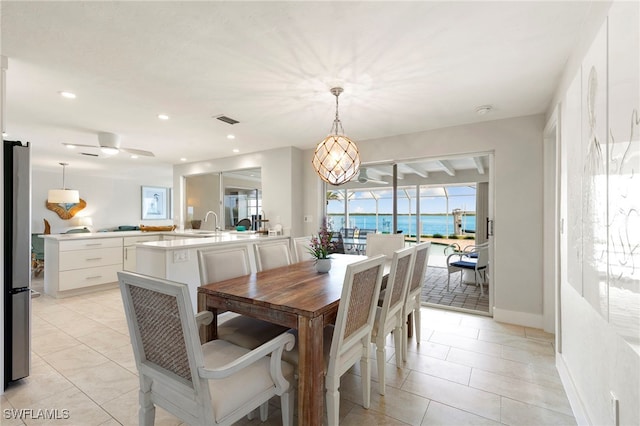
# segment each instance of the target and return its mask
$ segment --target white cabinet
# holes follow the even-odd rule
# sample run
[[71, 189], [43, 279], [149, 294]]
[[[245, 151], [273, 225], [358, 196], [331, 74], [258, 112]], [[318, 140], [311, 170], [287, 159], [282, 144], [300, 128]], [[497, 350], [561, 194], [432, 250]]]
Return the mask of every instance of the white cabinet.
[[145, 242], [154, 241], [158, 241], [161, 239], [161, 235], [145, 235], [145, 236], [123, 237], [123, 252], [122, 254], [123, 270], [132, 272], [136, 272], [136, 244]]
[[77, 290], [117, 282], [117, 271], [122, 270], [122, 237], [117, 238], [107, 238], [77, 239], [65, 241], [61, 241], [50, 239], [45, 239], [45, 293], [57, 297], [71, 290]]

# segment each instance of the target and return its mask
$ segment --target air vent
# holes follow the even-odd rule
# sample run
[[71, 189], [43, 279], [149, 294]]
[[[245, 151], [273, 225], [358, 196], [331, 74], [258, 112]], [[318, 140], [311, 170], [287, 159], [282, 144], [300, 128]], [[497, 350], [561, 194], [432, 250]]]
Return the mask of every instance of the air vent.
[[94, 157], [98, 157], [100, 155], [96, 154], [83, 152], [78, 153], [81, 155], [82, 155]]
[[215, 118], [228, 124], [232, 124], [231, 125], [239, 123], [239, 121], [223, 115], [219, 115], [221, 116], [216, 116]]

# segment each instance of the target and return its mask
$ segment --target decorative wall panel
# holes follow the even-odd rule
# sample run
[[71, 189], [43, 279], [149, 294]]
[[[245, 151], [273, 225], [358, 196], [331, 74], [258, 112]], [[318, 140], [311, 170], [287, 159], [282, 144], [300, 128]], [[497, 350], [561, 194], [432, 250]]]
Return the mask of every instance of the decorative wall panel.
[[639, 5], [634, 2], [620, 4], [612, 8], [608, 19], [609, 37], [608, 65], [609, 73], [608, 101], [609, 111], [608, 154], [608, 214], [609, 236], [608, 242], [609, 320], [619, 334], [640, 354], [640, 132], [640, 26]]
[[567, 229], [566, 248], [562, 248], [566, 256], [567, 281], [583, 296], [582, 279], [582, 192], [583, 158], [581, 146], [581, 73], [579, 72], [567, 91], [563, 105], [561, 133], [564, 167], [566, 171], [566, 196], [562, 198], [562, 203], [566, 202], [567, 222]]
[[582, 183], [582, 230], [583, 260], [582, 264], [583, 294], [586, 300], [606, 319], [608, 318], [607, 252], [607, 107], [607, 26], [605, 23], [598, 33], [582, 63], [582, 141], [581, 146], [583, 162]]

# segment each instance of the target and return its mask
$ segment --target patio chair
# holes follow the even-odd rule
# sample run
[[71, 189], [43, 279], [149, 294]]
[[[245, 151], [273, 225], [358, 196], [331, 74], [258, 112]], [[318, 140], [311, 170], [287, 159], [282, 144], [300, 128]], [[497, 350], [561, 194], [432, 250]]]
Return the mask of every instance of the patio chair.
[[355, 252], [355, 228], [341, 228], [339, 233], [343, 239], [344, 247], [344, 252], [347, 253]]
[[287, 239], [282, 239], [280, 240], [259, 243], [254, 245], [256, 266], [258, 272], [269, 269], [273, 269], [282, 266], [290, 265], [292, 263], [292, 259], [289, 240]]
[[127, 272], [118, 272], [119, 283], [140, 382], [139, 401], [139, 425], [154, 425], [155, 415], [155, 406], [160, 406], [186, 423], [197, 425], [230, 425], [260, 407], [262, 421], [266, 420], [263, 409], [274, 395], [280, 396], [282, 407], [282, 422], [286, 425], [292, 425], [292, 393], [293, 367], [280, 359], [283, 351], [293, 347], [294, 339], [290, 334], [284, 333], [251, 351], [223, 340], [216, 340], [200, 345], [196, 322], [206, 323], [211, 318], [205, 312], [194, 316], [187, 285]]
[[355, 247], [357, 254], [365, 254], [367, 242], [367, 238], [369, 234], [375, 234], [377, 231], [377, 229], [368, 229], [364, 228], [362, 229], [356, 229], [354, 235], [355, 240], [356, 242]]
[[402, 351], [402, 357], [403, 361], [407, 361], [408, 333], [411, 319], [413, 319], [416, 341], [420, 345], [421, 337], [421, 294], [427, 268], [430, 248], [431, 248], [431, 242], [424, 242], [415, 246], [415, 253], [410, 282], [403, 309], [403, 327], [402, 336], [403, 340]]
[[476, 259], [478, 258], [479, 250], [486, 248], [488, 249], [489, 245], [489, 242], [487, 242], [477, 245], [471, 245], [467, 246], [462, 250], [461, 251], [466, 254], [465, 255], [469, 257], [469, 258]]
[[334, 231], [332, 236], [331, 241], [333, 244], [333, 248], [329, 250], [331, 254], [336, 253], [340, 254], [344, 254], [347, 252], [344, 241], [343, 236], [341, 232], [336, 232]]
[[[201, 285], [251, 274], [248, 245], [244, 245], [226, 246], [198, 250], [198, 261]], [[219, 315], [217, 329], [218, 338], [248, 349], [254, 349], [287, 330], [287, 328], [264, 321], [231, 312], [226, 312]]]
[[395, 350], [396, 364], [399, 368], [402, 364], [403, 326], [403, 310], [409, 282], [413, 266], [415, 247], [408, 247], [394, 252], [392, 257], [391, 268], [388, 278], [382, 306], [377, 307], [374, 326], [371, 336], [371, 342], [375, 344], [377, 353], [378, 381], [380, 396], [385, 394], [386, 337], [393, 331]]
[[463, 285], [463, 278], [462, 274], [466, 270], [474, 272], [474, 281], [476, 286], [480, 286], [481, 295], [484, 295], [483, 285], [486, 279], [486, 269], [488, 266], [488, 243], [477, 246], [470, 251], [457, 253], [454, 253], [448, 256], [446, 261], [448, 270], [447, 281], [447, 291], [450, 291], [450, 277], [452, 273], [460, 272], [460, 281]]

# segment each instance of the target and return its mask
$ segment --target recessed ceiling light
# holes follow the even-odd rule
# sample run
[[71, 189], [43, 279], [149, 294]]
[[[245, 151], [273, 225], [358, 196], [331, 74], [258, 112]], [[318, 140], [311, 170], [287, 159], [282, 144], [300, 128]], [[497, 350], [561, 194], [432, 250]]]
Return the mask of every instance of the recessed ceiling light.
[[239, 153], [240, 151], [240, 150], [236, 148], [234, 149], [233, 150], [234, 153]]
[[76, 147], [75, 145], [69, 144], [64, 145], [69, 149], [75, 149]]
[[183, 157], [184, 158], [180, 158], [180, 161], [184, 161], [182, 162], [187, 161], [187, 159]]
[[69, 99], [75, 99], [77, 95], [71, 92], [65, 91], [60, 91], [59, 94], [63, 97]]
[[228, 134], [227, 137], [229, 139], [235, 139], [235, 135], [231, 134]]
[[492, 111], [493, 107], [490, 105], [482, 105], [484, 106], [480, 106], [476, 109], [476, 113], [479, 115], [485, 115], [490, 112]]
[[138, 157], [138, 155], [131, 155], [130, 158], [135, 159], [139, 158]]
[[158, 117], [160, 120], [168, 120], [170, 117], [168, 115], [164, 114], [159, 114]]

